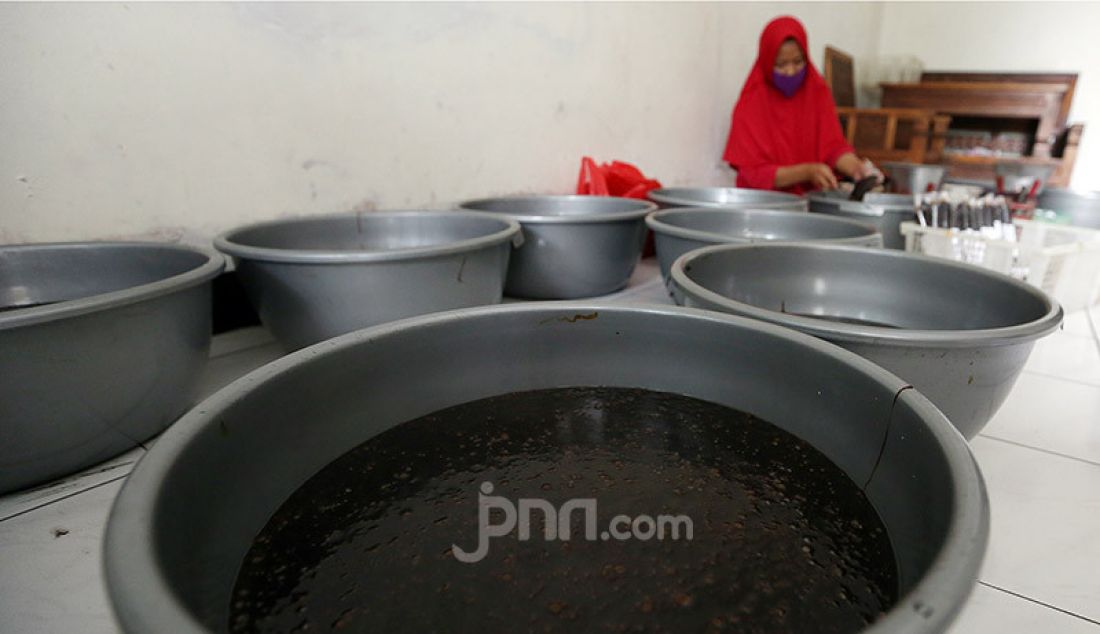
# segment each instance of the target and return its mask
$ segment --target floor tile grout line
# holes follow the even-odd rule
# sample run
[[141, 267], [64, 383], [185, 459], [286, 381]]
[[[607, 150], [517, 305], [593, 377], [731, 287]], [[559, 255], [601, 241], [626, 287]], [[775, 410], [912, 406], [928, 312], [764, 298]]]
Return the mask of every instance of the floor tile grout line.
[[56, 503], [98, 488], [117, 481], [127, 478], [131, 472], [127, 473], [93, 485], [86, 488], [75, 491], [35, 506], [18, 512], [0, 519], [0, 523], [46, 507]]
[[1033, 450], [1050, 455], [1064, 458], [1091, 465], [1100, 467], [1100, 462], [1074, 456], [1030, 445], [983, 433], [979, 433], [979, 437], [1020, 447]]
[[1069, 382], [1074, 384], [1092, 387], [1100, 389], [1100, 383], [1084, 381], [1038, 371], [1025, 369], [1022, 373], [1038, 376], [1055, 380], [1059, 380]]
[[1002, 592], [1009, 595], [1056, 611], [1092, 624], [1100, 626], [1100, 621], [1095, 620], [1068, 610], [1053, 605], [1001, 587], [979, 580], [978, 583], [988, 588]]

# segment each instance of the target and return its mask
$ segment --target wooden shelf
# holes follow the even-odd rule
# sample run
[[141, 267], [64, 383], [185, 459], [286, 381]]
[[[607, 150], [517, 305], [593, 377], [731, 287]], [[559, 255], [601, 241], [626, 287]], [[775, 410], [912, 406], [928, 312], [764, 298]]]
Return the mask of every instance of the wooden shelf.
[[977, 156], [943, 153], [940, 163], [950, 166], [948, 177], [971, 180], [993, 180], [993, 165], [1006, 162], [1037, 163], [1055, 165], [1056, 170], [1049, 184], [1056, 186], [1068, 186], [1082, 126], [1067, 126], [1066, 121], [1075, 88], [1076, 74], [978, 73], [925, 73], [921, 82], [907, 84], [883, 83], [883, 108], [916, 108], [959, 118], [958, 130], [986, 129], [992, 134], [1011, 132], [1029, 137], [1030, 156], [1016, 158], [992, 156]]
[[913, 84], [882, 84], [883, 92], [882, 102], [884, 107], [931, 109], [939, 113], [955, 116], [972, 116], [990, 118], [1033, 119], [1039, 121], [1033, 143], [1033, 154], [1037, 156], [1049, 156], [1055, 140], [1065, 87], [1056, 84], [996, 83], [933, 82]]
[[1063, 162], [1059, 159], [1033, 157], [1018, 157], [967, 155], [947, 153], [943, 153], [943, 163], [952, 163], [962, 165], [985, 166], [990, 166], [1000, 163], [1010, 162], [1015, 163], [1058, 165]]

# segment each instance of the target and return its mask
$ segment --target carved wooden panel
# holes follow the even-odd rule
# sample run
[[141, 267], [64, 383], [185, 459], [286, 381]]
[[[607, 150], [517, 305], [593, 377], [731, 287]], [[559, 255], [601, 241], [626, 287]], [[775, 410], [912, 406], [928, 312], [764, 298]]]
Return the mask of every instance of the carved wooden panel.
[[856, 101], [855, 80], [853, 59], [850, 55], [826, 45], [824, 59], [823, 76], [832, 93], [836, 107], [855, 107]]

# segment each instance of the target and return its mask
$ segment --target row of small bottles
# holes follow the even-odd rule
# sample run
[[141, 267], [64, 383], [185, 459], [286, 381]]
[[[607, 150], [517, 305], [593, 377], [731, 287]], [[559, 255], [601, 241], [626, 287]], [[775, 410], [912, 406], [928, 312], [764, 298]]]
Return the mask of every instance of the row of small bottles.
[[1015, 241], [1016, 237], [1016, 229], [1012, 222], [1012, 214], [1005, 197], [989, 194], [979, 197], [970, 197], [962, 198], [947, 192], [929, 192], [919, 196], [916, 202], [917, 221], [923, 226], [951, 229], [969, 232], [976, 232], [992, 237]]

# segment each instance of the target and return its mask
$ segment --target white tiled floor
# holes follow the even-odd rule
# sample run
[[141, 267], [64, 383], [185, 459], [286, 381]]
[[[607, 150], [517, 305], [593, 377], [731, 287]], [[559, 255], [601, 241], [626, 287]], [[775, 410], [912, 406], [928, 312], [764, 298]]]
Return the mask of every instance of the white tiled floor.
[[1069, 380], [1100, 387], [1100, 351], [1090, 336], [1061, 331], [1058, 335], [1045, 338], [1037, 342], [1025, 368], [1031, 373]]
[[1023, 599], [980, 583], [975, 589], [962, 613], [958, 616], [952, 628], [952, 634], [969, 633], [991, 634], [1014, 633], [1045, 634], [1096, 634], [1100, 626], [1067, 613]]
[[979, 437], [971, 443], [990, 491], [992, 529], [986, 558], [980, 577], [986, 583], [1100, 622], [1100, 576], [1096, 572], [1100, 559], [1100, 540], [1096, 539], [1100, 525], [1100, 465], [1039, 451], [1020, 445]]
[[1007, 441], [1100, 464], [1100, 386], [1094, 386], [1024, 370], [1002, 408], [982, 431], [981, 436]]
[[[952, 634], [977, 632], [1020, 633], [1100, 633], [1100, 336], [1100, 307], [1068, 315], [1063, 329], [1039, 343], [1007, 402], [971, 446], [988, 484], [992, 513], [992, 536], [978, 586], [952, 628]], [[104, 464], [46, 486], [0, 497], [0, 632], [118, 632], [107, 601], [101, 568], [101, 541], [110, 504], [126, 476], [146, 449], [139, 447]], [[216, 337], [201, 391], [204, 396], [283, 353], [263, 328], [255, 328]], [[670, 303], [651, 259], [640, 264], [628, 288], [607, 298], [622, 303]]]
[[118, 628], [109, 607], [101, 570], [101, 543], [111, 502], [122, 486], [122, 476], [104, 484], [94, 485], [75, 495], [0, 522], [0, 542], [4, 564], [0, 573], [0, 630], [7, 632], [79, 632], [83, 634], [116, 632]]

